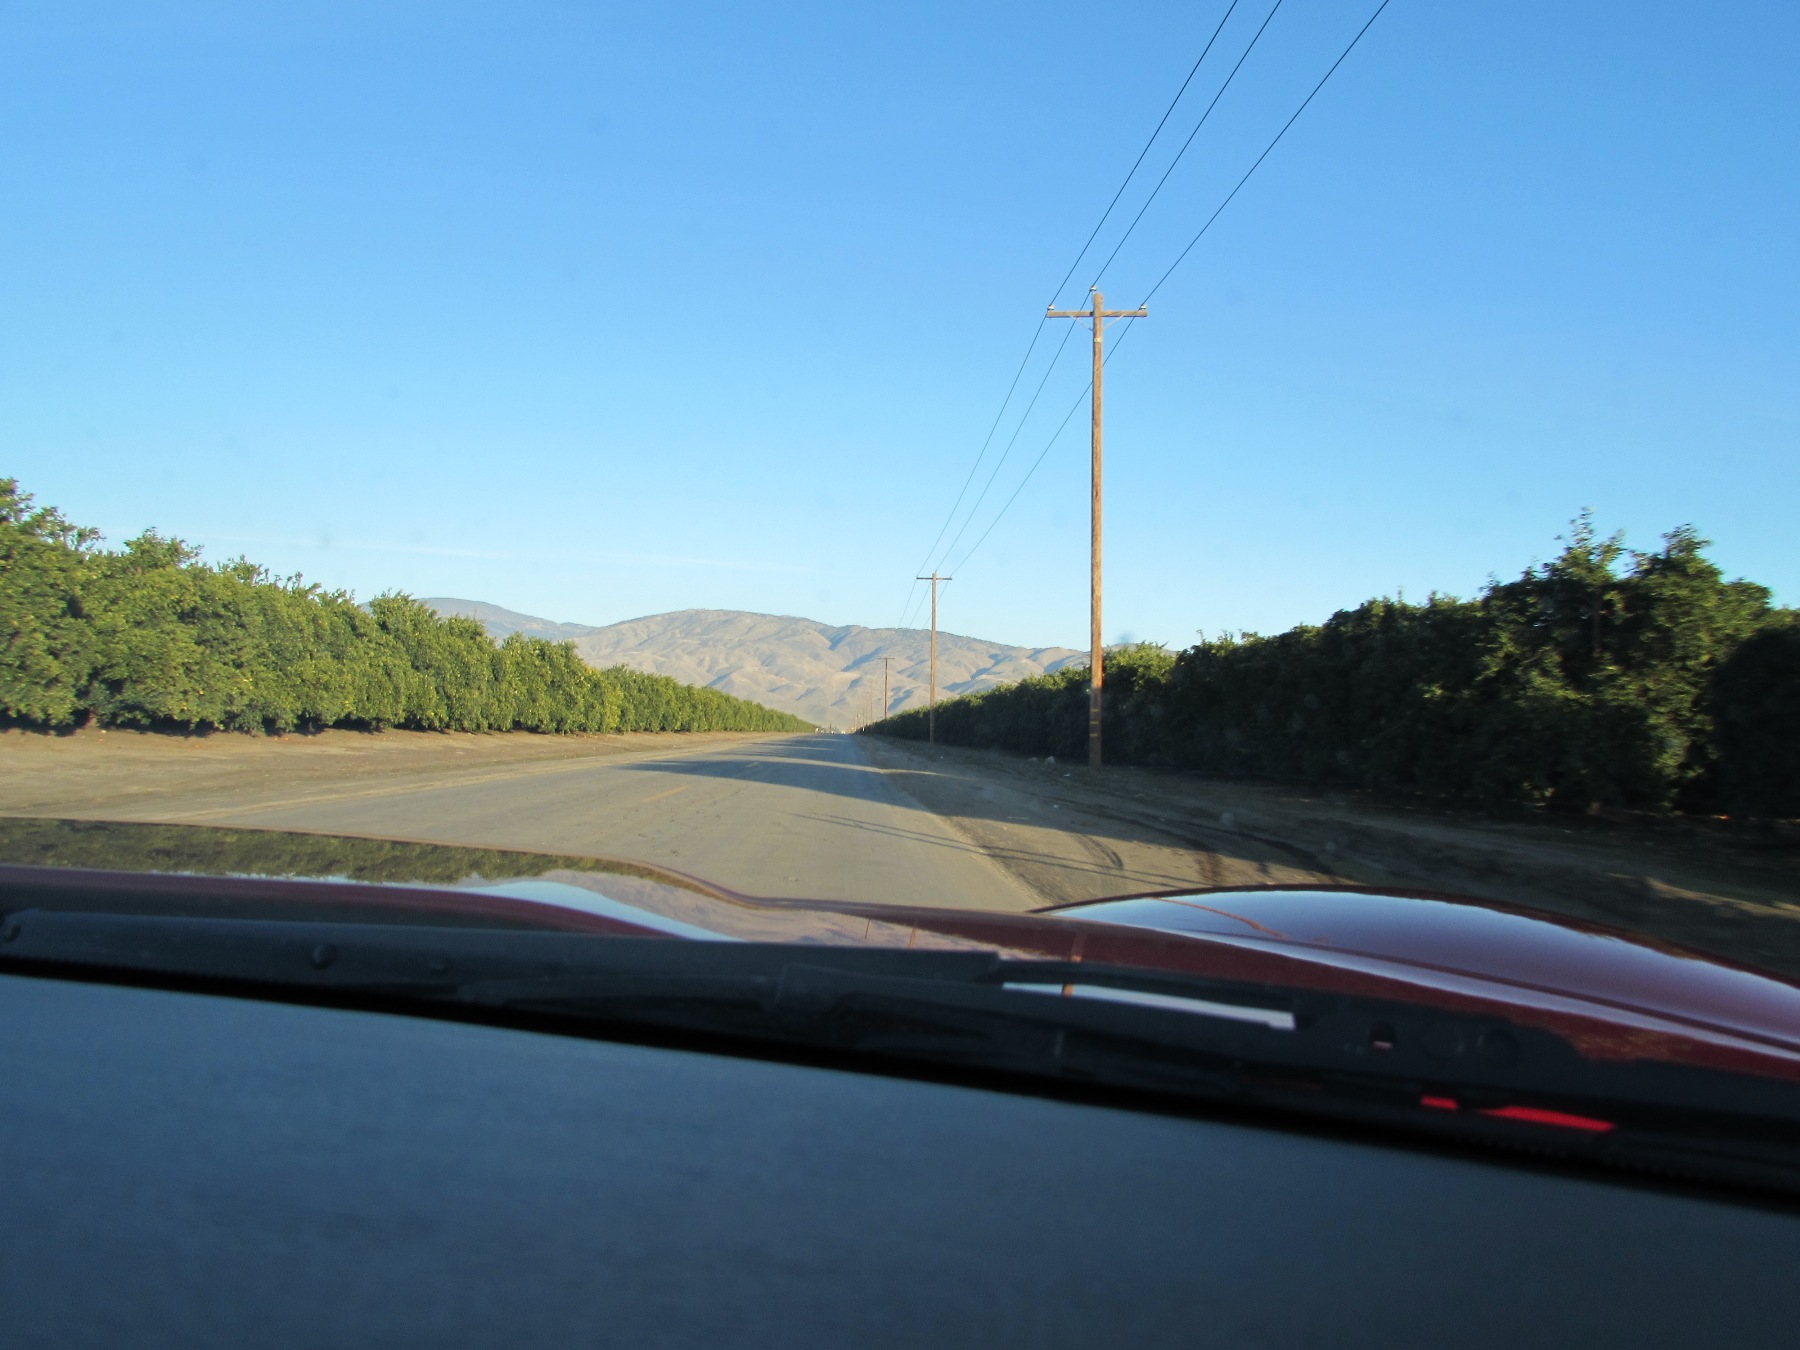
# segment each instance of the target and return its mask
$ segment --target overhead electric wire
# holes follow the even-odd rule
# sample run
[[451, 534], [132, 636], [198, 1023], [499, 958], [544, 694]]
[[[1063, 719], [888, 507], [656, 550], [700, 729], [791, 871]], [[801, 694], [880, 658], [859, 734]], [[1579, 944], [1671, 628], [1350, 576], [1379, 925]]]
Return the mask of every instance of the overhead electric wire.
[[1213, 47], [1240, 0], [1232, 0], [1230, 4], [1186, 77], [1097, 223], [1053, 293], [1045, 308], [1052, 308], [1117, 204], [1189, 85]]
[[1390, 0], [1381, 0], [1375, 11], [1316, 85], [1259, 156], [1186, 246], [1146, 294], [1141, 304], [1146, 304], [1179, 266], [1290, 128], [1351, 52], [1388, 4]]
[[[1017, 498], [1062, 434], [1093, 388], [1091, 378], [1079, 394], [1028, 470], [982, 534], [957, 563], [957, 572], [963, 569]], [[1130, 330], [1129, 325], [1102, 358], [1103, 370], [1123, 344]]]
[[[976, 516], [982, 503], [1008, 458], [1044, 389], [1049, 377], [1067, 344], [1072, 329], [1065, 331], [1064, 337], [1025, 409], [1021, 414], [1012, 436], [1003, 450], [984, 485], [956, 533], [941, 554], [937, 554], [937, 547], [966, 494], [967, 487], [976, 472], [992, 438], [992, 430], [971, 470], [970, 479], [966, 480], [951, 511], [927, 555], [928, 559], [935, 555], [939, 560], [934, 566], [941, 566], [946, 557], [955, 550], [956, 546]], [[1059, 283], [1046, 309], [1054, 306], [1056, 298], [1072, 276], [1118, 202], [1178, 103], [1216, 41], [1219, 35], [1240, 0], [1233, 0], [1187, 76], [1123, 181], [1074, 260]], [[1151, 194], [1152, 200], [1190, 145], [1242, 65], [1283, 0], [1276, 0], [1276, 3], [1223, 83], [1199, 121], [1188, 136]], [[1027, 361], [1047, 320], [1040, 318], [1039, 324], [1033, 335], [1032, 342], [1027, 351]], [[1102, 275], [1124, 241], [1123, 237], [1101, 269]], [[1126, 233], [1126, 239], [1143, 215], [1145, 208], [1141, 208]], [[1015, 374], [1013, 385], [1009, 387], [1008, 399], [1016, 386], [1019, 377]], [[910, 597], [916, 594], [916, 590], [909, 593], [909, 609], [912, 602]]]
[[[1046, 320], [1040, 319], [1024, 357], [1014, 375], [1002, 403], [952, 507], [926, 555], [927, 562], [936, 552], [937, 548], [955, 515], [983, 459], [1036, 345]], [[914, 598], [917, 594], [918, 582], [915, 575], [915, 580], [909, 590], [900, 621], [896, 626], [903, 628], [913, 606]]]
[[953, 552], [971, 523], [1018, 440], [1036, 403], [1041, 396], [1075, 330], [1075, 325], [1065, 328], [1064, 334], [1025, 410], [984, 485], [956, 533], [940, 555], [935, 566], [942, 566], [949, 554]]
[[1276, 0], [1269, 12], [1184, 143], [1159, 180], [1097, 273], [1093, 284], [1097, 286], [1106, 271], [1122, 249], [1199, 132], [1281, 7], [1283, 0]]
[[[1209, 54], [1240, 0], [1232, 0], [1213, 33], [1173, 98], [1094, 228], [1052, 294], [1045, 309], [1054, 307], [1056, 300], [1079, 265], [1120, 199], [1194, 77]], [[1046, 321], [1041, 317], [1023, 357], [987, 435], [944, 522], [926, 555], [927, 561], [937, 552], [938, 545], [954, 519], [988, 449], [1041, 335]], [[911, 611], [918, 587], [916, 578], [909, 590], [898, 627], [903, 627]], [[1036, 397], [1021, 416], [1019, 426], [1013, 435], [1015, 441], [1036, 402]], [[979, 497], [975, 508], [971, 507], [971, 519], [979, 504]], [[1052, 368], [1056, 359], [1052, 357]], [[969, 521], [965, 520], [964, 529]]]
[[[1382, 1], [1298, 107], [1181, 252], [1145, 295], [1139, 307], [1143, 308], [1185, 259], [1336, 71], [1391, 1]], [[961, 572], [1011, 506], [1062, 433], [1092, 386], [1091, 380], [1019, 483], [982, 534], [958, 562], [956, 570]], [[1122, 345], [1130, 330], [1129, 326], [1103, 358], [1103, 368]]]

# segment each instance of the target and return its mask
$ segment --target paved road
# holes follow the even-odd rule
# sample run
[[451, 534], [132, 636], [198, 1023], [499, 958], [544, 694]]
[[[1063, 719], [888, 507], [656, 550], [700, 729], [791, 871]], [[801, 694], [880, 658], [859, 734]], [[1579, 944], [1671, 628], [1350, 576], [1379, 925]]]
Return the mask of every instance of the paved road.
[[746, 893], [1022, 910], [1045, 902], [941, 818], [923, 808], [870, 763], [858, 737], [815, 735], [667, 746], [636, 754], [515, 764], [435, 781], [432, 774], [308, 784], [298, 792], [244, 791], [221, 803], [219, 794], [175, 789], [152, 803], [140, 799], [130, 812], [84, 811], [79, 813], [214, 824], [236, 824], [619, 857], [669, 866]]
[[1161, 888], [1341, 882], [1476, 895], [1642, 930], [1669, 941], [1799, 975], [1794, 849], [1764, 837], [1601, 821], [1532, 823], [1462, 811], [1380, 803], [1146, 769], [1110, 768], [1098, 778], [1077, 767], [981, 752], [856, 737], [719, 734], [576, 737], [337, 731], [282, 738], [230, 735], [179, 737], [92, 728], [62, 737], [0, 729], [0, 815], [250, 825], [628, 858], [678, 868], [748, 893], [1014, 910]]

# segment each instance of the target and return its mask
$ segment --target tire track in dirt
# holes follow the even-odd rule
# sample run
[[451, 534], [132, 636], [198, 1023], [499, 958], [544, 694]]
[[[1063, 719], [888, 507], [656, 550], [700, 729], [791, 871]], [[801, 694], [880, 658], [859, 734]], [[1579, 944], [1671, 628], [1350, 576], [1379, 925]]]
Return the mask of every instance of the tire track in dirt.
[[870, 759], [1053, 904], [1145, 890], [1329, 883], [1436, 892], [1493, 900], [1617, 927], [1800, 978], [1800, 830], [1691, 821], [1617, 820], [1499, 812], [1213, 779], [1179, 771], [1108, 766], [1101, 774], [1006, 754], [871, 738]]

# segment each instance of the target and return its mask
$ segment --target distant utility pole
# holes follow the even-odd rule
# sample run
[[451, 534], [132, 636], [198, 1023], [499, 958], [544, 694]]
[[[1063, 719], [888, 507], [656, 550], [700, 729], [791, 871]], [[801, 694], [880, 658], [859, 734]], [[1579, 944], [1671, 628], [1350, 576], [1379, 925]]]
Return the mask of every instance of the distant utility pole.
[[935, 571], [929, 577], [919, 576], [915, 580], [928, 580], [932, 584], [930, 656], [930, 687], [928, 721], [928, 742], [935, 744], [935, 709], [937, 682], [937, 610], [938, 584], [954, 578], [938, 575]]
[[1091, 443], [1091, 665], [1088, 731], [1089, 767], [1098, 771], [1102, 762], [1102, 707], [1103, 669], [1102, 624], [1102, 413], [1103, 329], [1105, 319], [1147, 317], [1147, 308], [1125, 311], [1104, 310], [1101, 292], [1091, 287], [1091, 308], [1077, 311], [1046, 310], [1046, 317], [1090, 319], [1092, 327]]
[[884, 721], [888, 717], [891, 707], [889, 692], [889, 668], [892, 658], [885, 655], [882, 659], [884, 666], [883, 698], [881, 716]]

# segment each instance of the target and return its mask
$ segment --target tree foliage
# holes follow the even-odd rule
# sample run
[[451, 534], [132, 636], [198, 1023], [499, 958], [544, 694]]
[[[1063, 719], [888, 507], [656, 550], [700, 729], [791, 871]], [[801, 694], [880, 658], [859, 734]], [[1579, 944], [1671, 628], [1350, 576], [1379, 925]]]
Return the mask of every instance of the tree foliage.
[[[1125, 648], [1108, 656], [1104, 741], [1109, 761], [1181, 765], [1229, 775], [1413, 790], [1451, 796], [1562, 805], [1724, 809], [1751, 814], [1800, 814], [1800, 624], [1758, 584], [1728, 580], [1704, 554], [1709, 543], [1687, 527], [1669, 533], [1655, 552], [1630, 551], [1618, 535], [1601, 539], [1584, 513], [1556, 558], [1508, 582], [1494, 581], [1472, 602], [1434, 595], [1422, 604], [1381, 598], [1276, 636], [1226, 635], [1173, 655], [1159, 648]], [[1084, 753], [1087, 669], [1067, 669], [939, 705], [937, 734], [948, 743], [1075, 757]], [[881, 734], [924, 738], [927, 714], [917, 709], [876, 725]]]
[[184, 542], [147, 531], [115, 551], [103, 549], [97, 532], [72, 525], [52, 508], [37, 508], [13, 479], [0, 479], [0, 717], [52, 729], [96, 721], [103, 725], [277, 732], [328, 727], [404, 727], [424, 730], [578, 732], [806, 729], [801, 720], [747, 701], [629, 669], [591, 670], [569, 645], [516, 635], [497, 645], [473, 619], [440, 617], [414, 598], [388, 593], [361, 607], [347, 594], [272, 575], [242, 558], [212, 567]]
[[1751, 636], [1723, 663], [1714, 682], [1711, 711], [1716, 727], [1719, 796], [1726, 810], [1791, 818], [1800, 817], [1800, 622], [1790, 610], [1784, 622], [1769, 625]]

